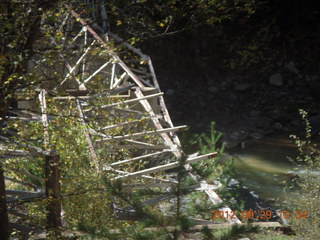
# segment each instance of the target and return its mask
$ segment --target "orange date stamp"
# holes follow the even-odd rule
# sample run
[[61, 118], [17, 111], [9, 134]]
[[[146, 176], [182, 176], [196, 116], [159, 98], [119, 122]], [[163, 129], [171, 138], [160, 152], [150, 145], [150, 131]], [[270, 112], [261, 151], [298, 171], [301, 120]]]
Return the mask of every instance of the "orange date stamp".
[[222, 211], [214, 210], [216, 211], [211, 211], [212, 215], [212, 220], [221, 219], [235, 219], [238, 217], [236, 216], [241, 216], [242, 219], [258, 219], [263, 220], [270, 219], [276, 216], [286, 219], [291, 218], [299, 219], [306, 218], [308, 217], [307, 212], [308, 211], [296, 211], [292, 212], [284, 210], [282, 211], [277, 211], [277, 213], [274, 212], [269, 210], [264, 210], [252, 211], [254, 210], [242, 211], [238, 213], [240, 214], [236, 214], [236, 211]]

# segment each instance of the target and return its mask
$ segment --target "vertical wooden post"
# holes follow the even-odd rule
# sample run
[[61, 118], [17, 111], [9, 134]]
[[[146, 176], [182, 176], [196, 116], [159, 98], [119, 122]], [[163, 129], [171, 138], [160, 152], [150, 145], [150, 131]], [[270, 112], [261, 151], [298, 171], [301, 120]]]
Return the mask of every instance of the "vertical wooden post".
[[60, 187], [60, 170], [59, 155], [54, 151], [56, 150], [51, 150], [51, 152], [45, 156], [45, 166], [46, 192], [46, 196], [48, 200], [47, 209], [47, 224], [46, 229], [47, 227], [48, 236], [57, 238], [61, 237], [62, 226], [61, 215], [61, 210]]
[[5, 183], [4, 176], [1, 164], [0, 165], [0, 238], [4, 240], [10, 239], [9, 238], [10, 233], [9, 228], [8, 216], [6, 200]]

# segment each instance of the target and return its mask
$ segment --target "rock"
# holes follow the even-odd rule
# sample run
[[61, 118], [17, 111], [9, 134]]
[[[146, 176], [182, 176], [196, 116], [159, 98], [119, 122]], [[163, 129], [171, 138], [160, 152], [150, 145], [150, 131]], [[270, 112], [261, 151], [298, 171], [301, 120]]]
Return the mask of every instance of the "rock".
[[271, 85], [278, 86], [282, 86], [283, 84], [283, 79], [281, 74], [280, 73], [276, 73], [272, 75], [271, 75], [269, 79], [270, 86]]
[[277, 130], [282, 130], [283, 129], [283, 125], [279, 122], [276, 122], [274, 126], [274, 129]]
[[214, 87], [209, 87], [208, 90], [209, 94], [210, 93], [216, 94], [218, 92], [218, 88]]
[[251, 85], [249, 84], [240, 83], [236, 83], [234, 86], [234, 90], [237, 91], [245, 91], [250, 89], [251, 87]]
[[255, 118], [261, 116], [261, 111], [257, 110], [252, 110], [254, 111], [250, 111], [249, 115], [251, 116], [249, 117], [254, 117]]
[[167, 97], [168, 96], [172, 96], [174, 94], [174, 90], [172, 89], [168, 89], [166, 92]]
[[240, 130], [242, 131], [233, 131], [230, 136], [230, 138], [232, 138], [234, 140], [241, 141], [245, 140], [248, 136], [248, 133], [246, 131]]
[[299, 71], [296, 66], [294, 62], [293, 63], [292, 61], [288, 63], [286, 67], [289, 72], [294, 74], [299, 75]]
[[291, 116], [287, 113], [283, 111], [279, 110], [275, 109], [277, 110], [272, 110], [267, 112], [266, 115], [270, 118], [279, 122], [284, 123], [285, 123], [291, 120]]
[[254, 132], [249, 135], [249, 136], [253, 138], [254, 139], [258, 140], [263, 138], [264, 136], [264, 135], [258, 132]]

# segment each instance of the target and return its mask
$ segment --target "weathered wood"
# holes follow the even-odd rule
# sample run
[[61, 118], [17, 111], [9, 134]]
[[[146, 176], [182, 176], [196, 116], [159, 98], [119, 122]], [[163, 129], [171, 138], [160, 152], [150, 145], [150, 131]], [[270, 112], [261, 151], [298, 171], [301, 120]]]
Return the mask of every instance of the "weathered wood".
[[20, 196], [28, 196], [39, 197], [43, 196], [43, 192], [41, 191], [30, 191], [14, 190], [8, 190], [7, 188], [6, 193], [7, 195]]
[[[201, 185], [201, 187], [206, 193], [209, 197], [210, 199], [215, 205], [219, 205], [223, 203], [223, 200], [211, 189], [213, 188], [209, 188], [207, 183], [206, 182], [202, 182]], [[235, 216], [234, 215], [234, 219], [229, 218], [225, 219], [230, 223], [236, 224], [240, 224], [242, 222]], [[220, 210], [218, 211], [228, 212], [228, 215], [226, 216], [231, 216], [232, 214], [232, 210], [228, 207], [223, 207], [218, 209]]]
[[70, 47], [80, 36], [84, 34], [84, 30], [82, 30], [86, 27], [83, 27], [79, 32], [72, 40], [69, 44]]
[[102, 105], [101, 108], [102, 109], [113, 107], [125, 104], [136, 102], [142, 100], [144, 100], [160, 96], [164, 95], [163, 94], [163, 92], [159, 93], [158, 93], [145, 96], [141, 97], [139, 97], [132, 99], [119, 102], [111, 104], [106, 105]]
[[111, 75], [110, 83], [110, 87], [108, 88], [112, 89], [114, 84], [115, 75], [116, 63], [113, 63]]
[[153, 135], [157, 135], [163, 133], [175, 131], [179, 131], [188, 127], [185, 125], [177, 127], [163, 129], [159, 130], [152, 131], [148, 131], [136, 133], [126, 135], [118, 136], [113, 136], [109, 138], [105, 138], [97, 141], [109, 142], [111, 141], [122, 140], [130, 138], [138, 138], [142, 136]]
[[46, 149], [48, 149], [49, 145], [50, 137], [49, 138], [48, 125], [47, 107], [46, 102], [46, 90], [42, 89], [41, 90], [39, 94], [39, 98], [41, 110], [42, 116], [42, 122], [44, 129], [44, 144]]
[[[146, 112], [148, 112], [154, 124], [156, 129], [160, 131], [160, 130], [164, 129], [163, 128], [158, 118], [154, 112], [149, 102], [144, 99], [143, 96], [144, 96], [140, 89], [136, 89], [136, 91], [134, 92], [137, 97], [137, 99], [140, 99], [140, 102]], [[165, 143], [173, 150], [177, 149], [176, 148], [176, 147], [170, 138], [167, 133], [162, 133], [161, 136], [164, 140]], [[179, 158], [181, 155], [179, 151], [175, 151], [174, 154], [175, 156]]]
[[79, 114], [80, 120], [82, 124], [85, 128], [85, 136], [88, 143], [89, 148], [92, 159], [94, 163], [95, 167], [98, 173], [99, 171], [100, 173], [99, 163], [97, 155], [93, 145], [92, 141], [90, 137], [89, 130], [85, 122], [83, 113], [79, 99], [76, 99], [76, 104]]
[[11, 149], [4, 148], [0, 146], [0, 151], [1, 151], [5, 152], [3, 153], [7, 155], [20, 156], [30, 156], [30, 153], [26, 151], [23, 150]]
[[127, 73], [125, 71], [120, 77], [120, 78], [116, 80], [116, 82], [112, 85], [112, 89], [113, 88], [119, 85], [122, 81], [126, 81], [129, 77]]
[[89, 51], [94, 44], [95, 42], [95, 40], [93, 40], [93, 41], [89, 47], [85, 50], [84, 54], [80, 57], [76, 63], [70, 70], [67, 74], [63, 81], [59, 84], [61, 85], [66, 81], [75, 70], [81, 63], [82, 61], [89, 52]]
[[149, 188], [156, 187], [158, 188], [171, 187], [177, 184], [178, 183], [168, 182], [164, 182], [160, 183], [140, 183], [124, 184], [121, 186], [124, 188]]
[[150, 120], [150, 117], [142, 117], [142, 118], [135, 120], [123, 122], [116, 124], [111, 125], [104, 127], [103, 127], [99, 130], [107, 130], [112, 129], [114, 128], [123, 126], [136, 123], [140, 122], [144, 120]]
[[90, 76], [86, 79], [82, 81], [85, 83], [86, 83], [92, 79], [94, 77], [101, 71], [110, 64], [113, 60], [114, 59], [110, 59], [109, 61], [105, 63]]
[[[179, 161], [177, 161], [175, 162], [169, 163], [167, 164], [154, 167], [139, 171], [127, 174], [123, 176], [117, 177], [115, 179], [126, 177], [130, 177], [130, 178], [139, 176], [143, 174], [149, 174], [161, 171], [163, 171], [179, 167]], [[188, 164], [201, 161], [203, 160], [207, 160], [207, 159], [216, 157], [217, 155], [216, 151], [215, 153], [211, 153], [199, 156], [192, 158], [187, 158], [185, 162], [185, 164]]]
[[110, 166], [114, 166], [129, 162], [138, 160], [151, 157], [166, 153], [171, 152], [173, 151], [164, 150], [162, 151], [156, 152], [140, 156], [124, 160], [116, 162], [110, 164]]
[[[72, 9], [71, 9], [71, 13], [75, 18], [79, 20], [79, 21], [82, 25], [87, 27], [88, 30], [96, 40], [102, 44], [109, 52], [109, 53], [118, 64], [118, 65], [122, 67], [124, 71], [126, 71], [128, 74], [137, 85], [142, 88], [144, 87], [144, 85], [139, 79], [126, 65], [114, 52], [111, 48], [107, 46], [105, 41], [93, 30], [85, 20], [81, 18], [79, 14], [78, 14]], [[70, 8], [67, 4], [66, 7], [70, 9]]]
[[110, 36], [119, 42], [120, 42], [126, 47], [138, 55], [142, 58], [144, 59], [148, 59], [150, 57], [146, 55], [141, 52], [141, 50], [136, 48], [127, 42], [126, 42], [118, 36], [110, 31], [108, 31], [108, 33], [104, 36], [108, 35]]
[[[142, 178], [144, 178], [148, 179], [162, 182], [167, 183], [172, 183], [177, 184], [177, 182], [178, 181], [165, 179], [153, 177], [148, 175], [141, 175]], [[114, 169], [109, 166], [105, 166], [103, 170], [117, 173], [122, 175], [123, 176], [130, 173], [127, 173], [129, 172]]]
[[45, 161], [46, 191], [46, 195], [48, 203], [46, 208], [47, 212], [47, 221], [46, 228], [50, 235], [57, 238], [61, 237], [62, 225], [61, 215], [61, 211], [62, 207], [61, 208], [60, 189], [60, 167], [59, 156], [53, 149], [50, 153], [45, 156]]
[[30, 183], [15, 179], [9, 177], [5, 177], [5, 180], [11, 181], [25, 186], [33, 188], [34, 190], [38, 190], [42, 188], [34, 184]]
[[138, 69], [132, 68], [129, 69], [132, 70], [134, 72], [136, 72], [142, 75], [144, 75], [148, 77], [152, 76], [153, 75], [147, 72], [143, 71], [142, 71]]
[[[170, 126], [173, 127], [173, 124], [170, 116], [165, 103], [163, 96], [161, 97], [159, 97], [159, 104], [161, 108], [162, 113], [164, 117], [164, 120], [169, 123]], [[160, 91], [161, 91], [156, 75], [154, 69], [151, 58], [149, 56], [148, 60], [148, 64], [153, 80], [155, 88], [159, 89], [157, 90]], [[171, 133], [172, 137], [173, 135], [173, 140], [175, 144], [179, 147], [181, 147], [181, 145], [180, 141], [178, 137], [175, 133]]]

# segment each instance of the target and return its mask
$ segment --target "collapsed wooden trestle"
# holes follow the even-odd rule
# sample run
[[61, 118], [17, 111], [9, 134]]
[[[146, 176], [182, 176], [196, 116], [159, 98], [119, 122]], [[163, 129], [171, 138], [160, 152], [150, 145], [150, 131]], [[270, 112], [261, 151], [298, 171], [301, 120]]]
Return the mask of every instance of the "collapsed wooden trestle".
[[[41, 86], [38, 103], [41, 115], [30, 111], [28, 103], [21, 104], [20, 110], [11, 111], [11, 118], [22, 119], [26, 121], [42, 121], [45, 132], [50, 122], [57, 116], [49, 116], [47, 109], [50, 101], [63, 102], [65, 106], [72, 104], [77, 107], [75, 111], [85, 131], [85, 135], [93, 165], [98, 173], [106, 175], [112, 180], [123, 180], [125, 188], [140, 188], [167, 187], [177, 184], [176, 180], [169, 177], [164, 171], [175, 168], [179, 165], [178, 160], [183, 154], [180, 141], [176, 133], [187, 126], [174, 126], [169, 115], [150, 57], [144, 54], [138, 49], [123, 41], [112, 33], [100, 35], [78, 14], [70, 8], [61, 23], [57, 24], [60, 30], [67, 29], [63, 43], [59, 43], [57, 39], [51, 38], [52, 44], [62, 44], [68, 53], [62, 57], [65, 61], [65, 66], [57, 71], [62, 75], [61, 81], [54, 86]], [[7, 196], [8, 202], [45, 196], [45, 190], [35, 187], [35, 191], [27, 192], [7, 190]], [[31, 151], [7, 149], [2, 149], [6, 155], [10, 157], [34, 154], [39, 155], [46, 155], [46, 150], [50, 151], [50, 147], [43, 149], [17, 144], [17, 148], [20, 146]], [[219, 205], [223, 203], [221, 199], [214, 191], [217, 187], [201, 180], [197, 188], [205, 192], [214, 205]], [[186, 157], [185, 167], [196, 181], [199, 177], [192, 173], [191, 163], [216, 157], [217, 153], [211, 153], [206, 155]], [[133, 219], [132, 212], [115, 205], [115, 214], [118, 219]], [[172, 197], [172, 195], [150, 200], [147, 204], [155, 204]], [[119, 53], [115, 52], [113, 46], [121, 43], [125, 51]], [[232, 224], [241, 224], [240, 220], [236, 217], [225, 221]], [[75, 46], [83, 46], [81, 51], [67, 51]], [[34, 64], [41, 67], [41, 60], [35, 56]], [[221, 210], [231, 214], [231, 209], [225, 205]], [[125, 169], [129, 164], [134, 171], [130, 172]], [[50, 74], [50, 70], [42, 69], [46, 74]], [[44, 133], [45, 138], [48, 138], [48, 133]]]

